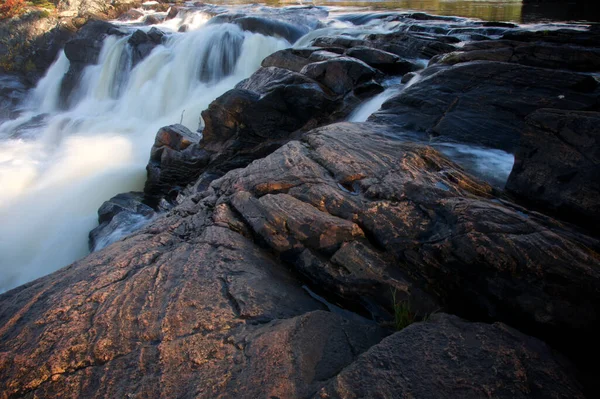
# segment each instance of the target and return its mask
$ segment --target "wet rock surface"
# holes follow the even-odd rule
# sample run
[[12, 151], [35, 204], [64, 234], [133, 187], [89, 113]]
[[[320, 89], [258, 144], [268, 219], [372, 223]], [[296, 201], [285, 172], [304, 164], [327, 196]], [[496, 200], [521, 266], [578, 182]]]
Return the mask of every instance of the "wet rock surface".
[[423, 79], [385, 103], [380, 110], [369, 118], [372, 122], [394, 124], [410, 130], [421, 132], [434, 139], [476, 144], [512, 152], [516, 150], [521, 132], [526, 126], [525, 117], [537, 109], [550, 108], [578, 111], [598, 110], [598, 82], [590, 75], [543, 68], [538, 68], [502, 62], [477, 61], [458, 64], [451, 67], [430, 67], [422, 73]]
[[76, 37], [65, 44], [64, 52], [70, 63], [68, 72], [65, 75], [61, 83], [60, 94], [61, 103], [64, 108], [70, 107], [74, 103], [73, 95], [80, 82], [82, 73], [86, 66], [97, 63], [101, 51], [104, 38], [109, 35], [122, 36], [126, 34], [110, 23], [98, 20], [92, 20], [85, 24], [79, 31]]

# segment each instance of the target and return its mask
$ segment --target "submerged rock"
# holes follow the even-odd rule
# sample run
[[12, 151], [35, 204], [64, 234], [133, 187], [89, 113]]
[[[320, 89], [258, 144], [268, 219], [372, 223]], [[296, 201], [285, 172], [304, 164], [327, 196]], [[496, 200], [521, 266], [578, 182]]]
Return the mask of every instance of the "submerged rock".
[[89, 247], [91, 252], [101, 249], [137, 230], [150, 221], [156, 214], [152, 208], [144, 203], [144, 193], [138, 192], [131, 192], [119, 194], [102, 204], [98, 211], [98, 226], [89, 232]]

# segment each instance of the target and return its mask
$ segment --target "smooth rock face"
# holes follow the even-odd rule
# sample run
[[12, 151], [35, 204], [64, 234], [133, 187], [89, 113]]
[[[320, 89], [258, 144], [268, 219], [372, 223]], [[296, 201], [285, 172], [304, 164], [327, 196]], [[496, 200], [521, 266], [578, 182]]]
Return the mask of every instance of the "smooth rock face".
[[455, 52], [442, 55], [431, 61], [451, 65], [466, 62], [480, 60], [507, 62], [537, 67], [556, 69], [563, 69], [586, 72], [600, 70], [600, 48], [590, 48], [568, 45], [554, 45], [542, 43], [531, 44], [527, 42], [500, 40], [486, 41], [474, 42], [463, 47], [460, 52]]
[[545, 209], [559, 213], [562, 217], [577, 223], [583, 224], [597, 230], [600, 219], [600, 112], [573, 112], [558, 110], [540, 110], [527, 117], [528, 126], [522, 133], [520, 145], [516, 153], [515, 165], [507, 183], [507, 190], [521, 198], [534, 203]]
[[412, 325], [392, 335], [360, 356], [358, 360], [345, 369], [315, 395], [313, 399], [356, 398], [480, 398], [484, 397], [505, 398], [584, 398], [580, 387], [563, 364], [543, 342], [523, 334], [501, 323], [489, 324], [467, 322], [456, 317], [444, 314], [436, 314], [429, 321]]
[[372, 115], [369, 120], [373, 122], [395, 124], [406, 129], [424, 133], [434, 138], [484, 146], [514, 152], [518, 145], [521, 132], [525, 129], [525, 117], [536, 110], [543, 108], [553, 108], [569, 110], [598, 110], [599, 89], [597, 81], [589, 75], [497, 62], [479, 61], [459, 64], [452, 67], [429, 68], [422, 74], [425, 78], [384, 103], [380, 111]]

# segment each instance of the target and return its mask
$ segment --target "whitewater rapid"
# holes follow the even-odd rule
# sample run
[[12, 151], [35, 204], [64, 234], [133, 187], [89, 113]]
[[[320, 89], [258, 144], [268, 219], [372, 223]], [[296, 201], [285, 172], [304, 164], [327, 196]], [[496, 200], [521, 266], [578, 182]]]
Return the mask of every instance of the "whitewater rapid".
[[243, 31], [234, 24], [204, 24], [209, 18], [195, 16], [186, 33], [173, 33], [147, 57], [130, 70], [122, 70], [123, 58], [128, 56], [127, 37], [108, 36], [104, 41], [98, 64], [87, 67], [74, 97], [74, 106], [66, 110], [59, 108], [59, 95], [62, 78], [69, 67], [69, 61], [63, 51], [24, 104], [20, 118], [0, 124], [0, 259], [0, 292], [47, 274], [88, 254], [88, 232], [97, 225], [97, 211], [102, 203], [118, 193], [142, 189], [146, 175], [145, 169], [156, 132], [160, 127], [180, 122], [194, 132], [202, 125], [200, 113], [216, 98], [253, 73], [267, 55], [291, 45], [286, 40]]

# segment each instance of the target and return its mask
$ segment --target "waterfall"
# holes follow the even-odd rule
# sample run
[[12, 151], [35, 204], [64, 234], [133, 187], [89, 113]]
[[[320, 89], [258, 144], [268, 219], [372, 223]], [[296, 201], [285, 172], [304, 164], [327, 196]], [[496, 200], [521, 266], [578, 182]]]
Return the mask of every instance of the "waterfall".
[[[108, 37], [104, 40], [98, 63], [85, 69], [75, 95], [76, 102], [67, 111], [58, 108], [61, 79], [69, 67], [69, 61], [62, 52], [32, 93], [20, 118], [0, 125], [0, 249], [0, 292], [49, 273], [86, 255], [88, 251], [88, 233], [97, 223], [97, 210], [102, 203], [118, 193], [141, 189], [145, 180], [145, 168], [156, 132], [162, 126], [179, 122], [184, 110], [183, 124], [194, 132], [202, 124], [200, 113], [216, 98], [258, 69], [263, 58], [273, 52], [291, 46], [286, 40], [243, 31], [236, 25], [226, 23], [206, 25], [188, 33], [172, 33], [163, 45], [158, 45], [147, 57], [130, 69], [128, 37]], [[197, 23], [205, 17], [193, 18], [188, 15], [184, 17]]]

